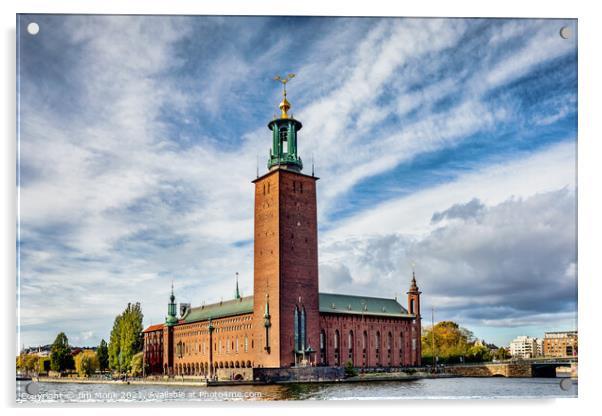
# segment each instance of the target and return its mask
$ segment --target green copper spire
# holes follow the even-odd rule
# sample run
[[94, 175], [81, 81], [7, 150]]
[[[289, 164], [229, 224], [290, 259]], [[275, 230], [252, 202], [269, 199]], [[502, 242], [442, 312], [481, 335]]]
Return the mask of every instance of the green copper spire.
[[273, 78], [283, 84], [283, 100], [280, 104], [281, 114], [280, 118], [276, 118], [269, 123], [268, 127], [272, 132], [273, 143], [268, 162], [268, 169], [272, 170], [279, 167], [296, 171], [301, 171], [303, 166], [301, 158], [297, 154], [297, 132], [302, 128], [302, 124], [287, 113], [291, 106], [287, 99], [286, 90], [286, 85], [296, 74], [289, 74], [284, 78], [277, 76]]
[[239, 290], [238, 277], [238, 272], [236, 272], [236, 284], [235, 295], [235, 299], [237, 299], [237, 300], [241, 298]]
[[176, 316], [176, 308], [175, 297], [174, 293], [173, 282], [172, 282], [170, 299], [170, 303], [168, 305], [168, 314], [165, 322], [167, 326], [172, 326], [176, 324], [177, 324], [178, 320]]

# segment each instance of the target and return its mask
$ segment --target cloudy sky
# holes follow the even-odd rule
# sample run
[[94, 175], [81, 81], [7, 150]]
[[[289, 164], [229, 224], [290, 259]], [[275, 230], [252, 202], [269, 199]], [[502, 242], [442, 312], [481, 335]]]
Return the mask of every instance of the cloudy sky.
[[[517, 335], [543, 336], [544, 331], [576, 328], [577, 277], [576, 248], [577, 29], [575, 20], [199, 17], [21, 15], [18, 31], [19, 117], [19, 300], [20, 345], [50, 344], [58, 331], [65, 331], [73, 345], [92, 345], [108, 338], [114, 316], [129, 302], [141, 301], [146, 325], [163, 321], [172, 278], [178, 301], [199, 304], [233, 297], [235, 271], [239, 272], [242, 294], [252, 294], [253, 184], [257, 168], [265, 173], [271, 137], [266, 124], [277, 111], [281, 86], [271, 79], [274, 74], [298, 73], [288, 87], [293, 115], [305, 124], [299, 135], [299, 152], [308, 168], [313, 155], [318, 183], [320, 290], [388, 297], [405, 297], [414, 262], [427, 322], [434, 307], [436, 320], [452, 319], [489, 341], [504, 345]], [[36, 36], [28, 34], [25, 26], [35, 20], [41, 28]], [[569, 40], [558, 35], [563, 25], [571, 29]]]

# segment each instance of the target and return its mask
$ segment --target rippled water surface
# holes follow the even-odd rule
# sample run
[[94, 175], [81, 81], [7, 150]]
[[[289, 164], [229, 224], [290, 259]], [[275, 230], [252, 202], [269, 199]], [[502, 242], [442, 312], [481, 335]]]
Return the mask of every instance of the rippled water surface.
[[48, 383], [36, 383], [28, 388], [29, 381], [17, 381], [17, 401], [26, 403], [77, 402], [125, 402], [148, 401], [192, 401], [215, 400], [312, 400], [393, 399], [458, 398], [532, 398], [577, 397], [577, 384], [573, 383], [567, 392], [560, 388], [560, 379], [528, 378], [448, 378], [446, 379], [425, 379], [413, 381], [392, 381], [318, 384], [302, 384], [254, 386], [186, 387], [176, 386], [109, 384]]

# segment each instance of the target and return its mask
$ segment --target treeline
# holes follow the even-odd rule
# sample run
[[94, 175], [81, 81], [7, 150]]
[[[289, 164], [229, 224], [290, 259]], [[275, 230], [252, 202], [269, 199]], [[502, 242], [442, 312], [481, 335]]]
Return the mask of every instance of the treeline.
[[422, 349], [422, 364], [429, 365], [433, 363], [433, 354], [439, 364], [444, 364], [469, 362], [479, 362], [492, 361], [493, 359], [502, 360], [511, 357], [505, 348], [493, 348], [481, 342], [475, 340], [473, 333], [467, 329], [461, 327], [456, 323], [452, 321], [443, 321], [434, 325], [434, 328], [423, 328], [421, 341]]
[[142, 355], [143, 341], [142, 327], [143, 315], [139, 303], [131, 304], [129, 302], [124, 312], [116, 317], [113, 325], [108, 345], [103, 338], [95, 351], [91, 349], [86, 350], [74, 349], [69, 345], [68, 339], [64, 332], [59, 333], [52, 344], [49, 356], [40, 356], [34, 353], [27, 354], [23, 353], [18, 356], [16, 362], [16, 369], [27, 374], [49, 373], [51, 371], [58, 373], [71, 373], [75, 372], [82, 377], [86, 377], [98, 372], [106, 372], [111, 371], [118, 374], [128, 374], [134, 376], [142, 374], [143, 359]]

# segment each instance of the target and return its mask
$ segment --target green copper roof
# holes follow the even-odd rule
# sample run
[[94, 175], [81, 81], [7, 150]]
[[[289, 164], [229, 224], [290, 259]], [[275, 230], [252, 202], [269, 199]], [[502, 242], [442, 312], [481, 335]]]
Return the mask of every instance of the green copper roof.
[[[371, 316], [380, 316], [397, 317], [401, 316], [410, 317], [414, 317], [394, 299], [381, 298], [351, 295], [319, 293], [319, 312], [324, 313], [353, 314]], [[235, 299], [193, 308], [182, 318], [181, 323], [188, 323], [207, 320], [210, 318], [220, 318], [250, 313], [253, 313], [253, 296], [248, 296], [237, 299]]]
[[253, 296], [248, 296], [239, 298], [194, 308], [190, 310], [183, 319], [184, 323], [187, 323], [206, 320], [210, 318], [218, 318], [249, 313], [253, 313]]
[[394, 299], [349, 295], [323, 293], [319, 293], [319, 309], [320, 313], [328, 313], [351, 314], [381, 316], [396, 316], [394, 317], [405, 316], [411, 317], [413, 316]]

